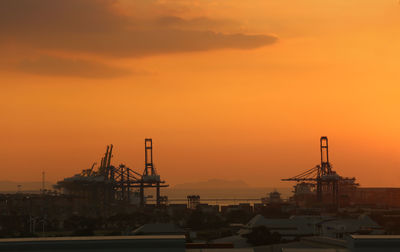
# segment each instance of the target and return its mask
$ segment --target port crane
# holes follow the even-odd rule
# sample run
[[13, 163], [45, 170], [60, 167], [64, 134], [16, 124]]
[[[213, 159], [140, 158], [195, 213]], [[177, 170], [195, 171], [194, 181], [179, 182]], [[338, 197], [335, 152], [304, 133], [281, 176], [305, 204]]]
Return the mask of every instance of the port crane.
[[337, 207], [339, 207], [339, 188], [341, 184], [355, 184], [355, 178], [348, 178], [339, 176], [332, 168], [332, 166], [329, 160], [328, 139], [325, 135], [320, 138], [320, 147], [321, 159], [320, 163], [314, 167], [299, 174], [290, 178], [282, 179], [282, 181], [294, 181], [304, 183], [309, 183], [311, 186], [316, 187], [317, 201], [320, 202], [324, 201], [325, 194], [330, 194], [332, 198], [332, 204]]
[[67, 178], [58, 182], [57, 188], [65, 188], [71, 191], [87, 191], [87, 187], [95, 188], [99, 194], [103, 194], [100, 198], [104, 200], [104, 202], [111, 202], [114, 200], [129, 202], [131, 201], [131, 188], [138, 188], [140, 195], [140, 205], [144, 207], [145, 201], [144, 192], [145, 188], [156, 188], [156, 198], [157, 206], [161, 205], [162, 201], [166, 201], [166, 196], [160, 196], [160, 187], [168, 187], [165, 181], [161, 179], [153, 165], [153, 143], [151, 138], [145, 138], [145, 167], [143, 173], [141, 174], [123, 164], [116, 166], [112, 165], [111, 162], [113, 150], [113, 145], [107, 146], [106, 151], [100, 162], [99, 167], [95, 170], [96, 162], [88, 169], [83, 170], [80, 174], [71, 178]]

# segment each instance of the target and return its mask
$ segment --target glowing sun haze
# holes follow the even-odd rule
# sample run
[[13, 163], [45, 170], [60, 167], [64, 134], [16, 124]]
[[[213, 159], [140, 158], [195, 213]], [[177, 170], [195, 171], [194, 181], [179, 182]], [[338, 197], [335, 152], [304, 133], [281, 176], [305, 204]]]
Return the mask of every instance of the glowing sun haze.
[[280, 0], [133, 0], [34, 0], [2, 0], [0, 4], [0, 109], [1, 113], [0, 136], [3, 142], [0, 146], [1, 180], [40, 180], [42, 170], [46, 171], [48, 180], [55, 181], [79, 172], [101, 158], [107, 144], [115, 145], [114, 164], [123, 163], [141, 172], [144, 164], [144, 137], [153, 137], [155, 165], [164, 180], [172, 184], [218, 178], [243, 180], [252, 186], [289, 186], [279, 179], [293, 176], [316, 165], [319, 160], [319, 136], [328, 135], [331, 161], [338, 174], [355, 177], [362, 186], [400, 186], [400, 116], [400, 81], [399, 70], [400, 48], [400, 6], [396, 0], [306, 0], [302, 1]]

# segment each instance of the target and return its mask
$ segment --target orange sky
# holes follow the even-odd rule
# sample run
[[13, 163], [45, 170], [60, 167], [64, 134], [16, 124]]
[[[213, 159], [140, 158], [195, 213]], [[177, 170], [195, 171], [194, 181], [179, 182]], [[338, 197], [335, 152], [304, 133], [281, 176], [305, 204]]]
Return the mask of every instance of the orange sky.
[[137, 170], [143, 171], [144, 137], [152, 137], [154, 142], [155, 164], [162, 177], [171, 184], [216, 178], [240, 179], [255, 186], [288, 186], [279, 179], [295, 175], [316, 165], [319, 160], [319, 136], [329, 136], [331, 162], [338, 173], [344, 176], [356, 176], [362, 186], [400, 186], [400, 120], [398, 114], [400, 106], [399, 66], [400, 50], [400, 6], [396, 0], [325, 0], [292, 1], [288, 0], [213, 0], [119, 0], [62, 1], [42, 0], [5, 0], [0, 2], [0, 107], [1, 114], [0, 135], [2, 142], [0, 146], [1, 180], [39, 180], [44, 169], [49, 180], [55, 181], [79, 172], [101, 158], [107, 144], [115, 145], [114, 163], [123, 162]]

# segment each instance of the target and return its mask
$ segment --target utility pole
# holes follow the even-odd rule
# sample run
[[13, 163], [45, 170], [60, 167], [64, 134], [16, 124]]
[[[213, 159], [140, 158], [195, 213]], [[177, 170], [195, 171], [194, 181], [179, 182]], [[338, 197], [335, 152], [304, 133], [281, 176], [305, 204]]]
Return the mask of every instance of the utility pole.
[[42, 192], [44, 195], [45, 191], [45, 173], [43, 170], [42, 175]]

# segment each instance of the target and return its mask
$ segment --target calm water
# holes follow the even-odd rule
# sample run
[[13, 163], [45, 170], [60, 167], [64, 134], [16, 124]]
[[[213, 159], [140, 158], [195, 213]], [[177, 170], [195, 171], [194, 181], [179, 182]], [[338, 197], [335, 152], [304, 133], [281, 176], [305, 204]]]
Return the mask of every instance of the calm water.
[[[223, 189], [177, 189], [172, 187], [170, 188], [161, 188], [161, 195], [168, 196], [169, 203], [176, 204], [183, 204], [187, 203], [187, 195], [199, 195], [201, 199], [201, 203], [215, 204], [222, 205], [229, 205], [241, 203], [261, 203], [261, 198], [268, 196], [269, 193], [275, 190], [281, 193], [281, 198], [285, 199], [289, 198], [292, 194], [292, 188], [275, 188], [267, 187], [263, 188], [259, 187], [255, 188]], [[155, 203], [155, 189], [146, 189], [145, 192], [146, 196], [151, 195], [152, 198], [150, 198], [146, 201], [149, 203]], [[39, 189], [34, 191], [23, 191], [23, 193], [40, 193]], [[13, 194], [17, 191], [4, 191], [0, 193], [11, 193]]]
[[[251, 188], [229, 189], [185, 189], [165, 188], [161, 188], [161, 195], [167, 195], [170, 203], [187, 203], [187, 195], [199, 195], [201, 199], [201, 203], [215, 204], [224, 205], [236, 204], [241, 203], [260, 203], [262, 198], [267, 196], [268, 194], [276, 189], [276, 190], [281, 193], [281, 198], [286, 199], [292, 195], [292, 188]], [[155, 200], [155, 190], [146, 190], [146, 195], [152, 195], [154, 199], [149, 199], [148, 202], [150, 203]]]

